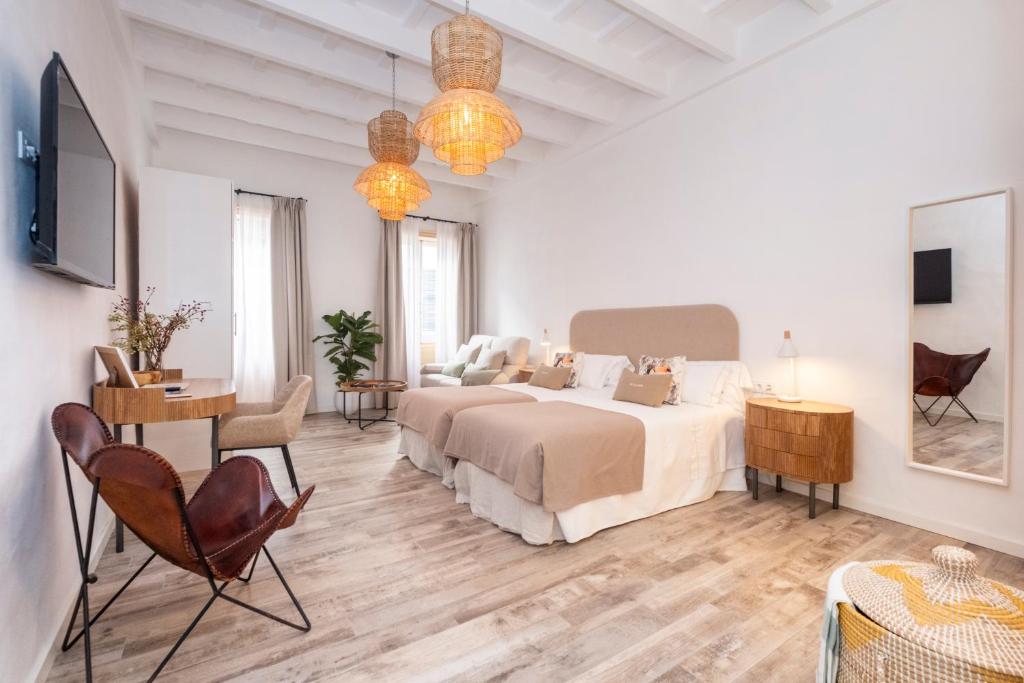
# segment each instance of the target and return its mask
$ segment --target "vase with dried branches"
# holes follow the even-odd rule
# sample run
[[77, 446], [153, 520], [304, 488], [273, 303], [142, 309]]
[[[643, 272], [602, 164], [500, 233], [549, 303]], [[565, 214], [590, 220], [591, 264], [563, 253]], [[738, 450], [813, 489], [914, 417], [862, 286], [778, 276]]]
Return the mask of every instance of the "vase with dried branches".
[[193, 301], [189, 303], [180, 303], [169, 313], [155, 313], [150, 310], [150, 301], [155, 291], [154, 287], [147, 287], [145, 298], [134, 301], [122, 296], [114, 305], [112, 311], [108, 317], [113, 333], [122, 335], [111, 343], [129, 353], [140, 353], [145, 359], [145, 370], [163, 373], [163, 357], [175, 333], [188, 328], [194, 323], [202, 323], [211, 309], [208, 302]]

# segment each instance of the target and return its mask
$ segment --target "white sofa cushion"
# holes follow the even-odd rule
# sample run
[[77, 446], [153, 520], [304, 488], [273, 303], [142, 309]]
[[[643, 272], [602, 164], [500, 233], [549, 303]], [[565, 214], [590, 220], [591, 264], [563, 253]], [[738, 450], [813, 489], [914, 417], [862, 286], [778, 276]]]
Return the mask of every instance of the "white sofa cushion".
[[461, 386], [462, 381], [460, 377], [454, 377], [448, 376], [438, 373], [425, 374], [420, 376], [420, 386], [425, 387], [456, 386]]
[[530, 347], [530, 339], [523, 337], [494, 337], [491, 342], [490, 349], [495, 350], [504, 350], [506, 353], [506, 365], [522, 366], [527, 363]]
[[494, 338], [492, 335], [474, 334], [470, 338], [466, 345], [471, 347], [478, 346], [484, 349], [489, 349]]

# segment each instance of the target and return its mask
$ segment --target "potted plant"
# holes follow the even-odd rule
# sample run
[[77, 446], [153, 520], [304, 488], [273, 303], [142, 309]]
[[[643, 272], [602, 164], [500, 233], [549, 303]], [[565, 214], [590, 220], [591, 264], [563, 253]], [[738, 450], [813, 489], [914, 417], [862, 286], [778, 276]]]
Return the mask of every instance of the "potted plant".
[[[322, 320], [331, 328], [332, 333], [315, 336], [314, 341], [323, 341], [328, 347], [324, 355], [333, 365], [338, 385], [355, 380], [361, 372], [369, 370], [369, 365], [362, 361], [376, 362], [375, 346], [383, 343], [384, 337], [376, 331], [380, 326], [370, 319], [370, 311], [365, 311], [358, 317], [342, 309], [336, 313], [322, 316]], [[337, 394], [334, 405], [341, 413], [345, 410], [344, 404], [339, 408]]]
[[155, 287], [146, 287], [147, 297], [133, 302], [122, 295], [115, 304], [108, 318], [113, 332], [125, 335], [113, 341], [113, 345], [121, 348], [127, 353], [139, 353], [145, 358], [145, 371], [157, 374], [155, 381], [162, 380], [164, 355], [175, 333], [188, 328], [194, 323], [202, 323], [210, 309], [208, 302], [179, 303], [169, 314], [155, 313], [149, 309], [150, 299], [155, 291]]

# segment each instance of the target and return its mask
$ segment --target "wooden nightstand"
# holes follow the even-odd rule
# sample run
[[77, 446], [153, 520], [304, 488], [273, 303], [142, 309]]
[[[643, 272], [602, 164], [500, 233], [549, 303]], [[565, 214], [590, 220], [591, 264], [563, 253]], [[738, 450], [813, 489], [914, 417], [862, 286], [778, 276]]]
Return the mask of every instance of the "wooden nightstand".
[[763, 469], [776, 473], [776, 491], [781, 491], [781, 478], [785, 477], [809, 483], [809, 518], [815, 518], [816, 483], [829, 483], [833, 485], [833, 509], [837, 509], [839, 501], [839, 485], [852, 480], [853, 440], [853, 409], [844, 406], [808, 401], [789, 403], [772, 398], [753, 398], [746, 402], [745, 445], [746, 464], [752, 469], [752, 490], [754, 500], [758, 499], [758, 470]]
[[519, 370], [514, 382], [519, 383], [528, 383], [534, 374], [535, 368], [534, 366], [524, 366]]

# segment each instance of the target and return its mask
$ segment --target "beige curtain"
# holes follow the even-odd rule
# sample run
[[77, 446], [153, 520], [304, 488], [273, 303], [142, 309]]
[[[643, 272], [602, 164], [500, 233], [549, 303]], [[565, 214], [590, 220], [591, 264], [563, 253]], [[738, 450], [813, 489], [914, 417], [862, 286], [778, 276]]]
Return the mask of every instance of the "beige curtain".
[[460, 223], [456, 232], [459, 258], [457, 281], [457, 326], [460, 343], [466, 343], [472, 335], [478, 333], [478, 264], [477, 225], [470, 223]]
[[[376, 350], [377, 359], [374, 369], [374, 377], [386, 379], [408, 380], [407, 359], [407, 340], [405, 318], [405, 289], [403, 285], [403, 251], [401, 222], [384, 220], [381, 226], [379, 256], [377, 300], [374, 320], [379, 324], [378, 330], [385, 340]], [[377, 395], [376, 407], [383, 408], [383, 396]]]
[[[276, 386], [280, 389], [295, 375], [315, 376], [313, 349], [313, 323], [311, 311], [308, 269], [308, 248], [305, 206], [305, 200], [298, 198], [274, 197], [271, 218], [271, 267]], [[307, 414], [316, 412], [315, 384], [306, 409]]]

